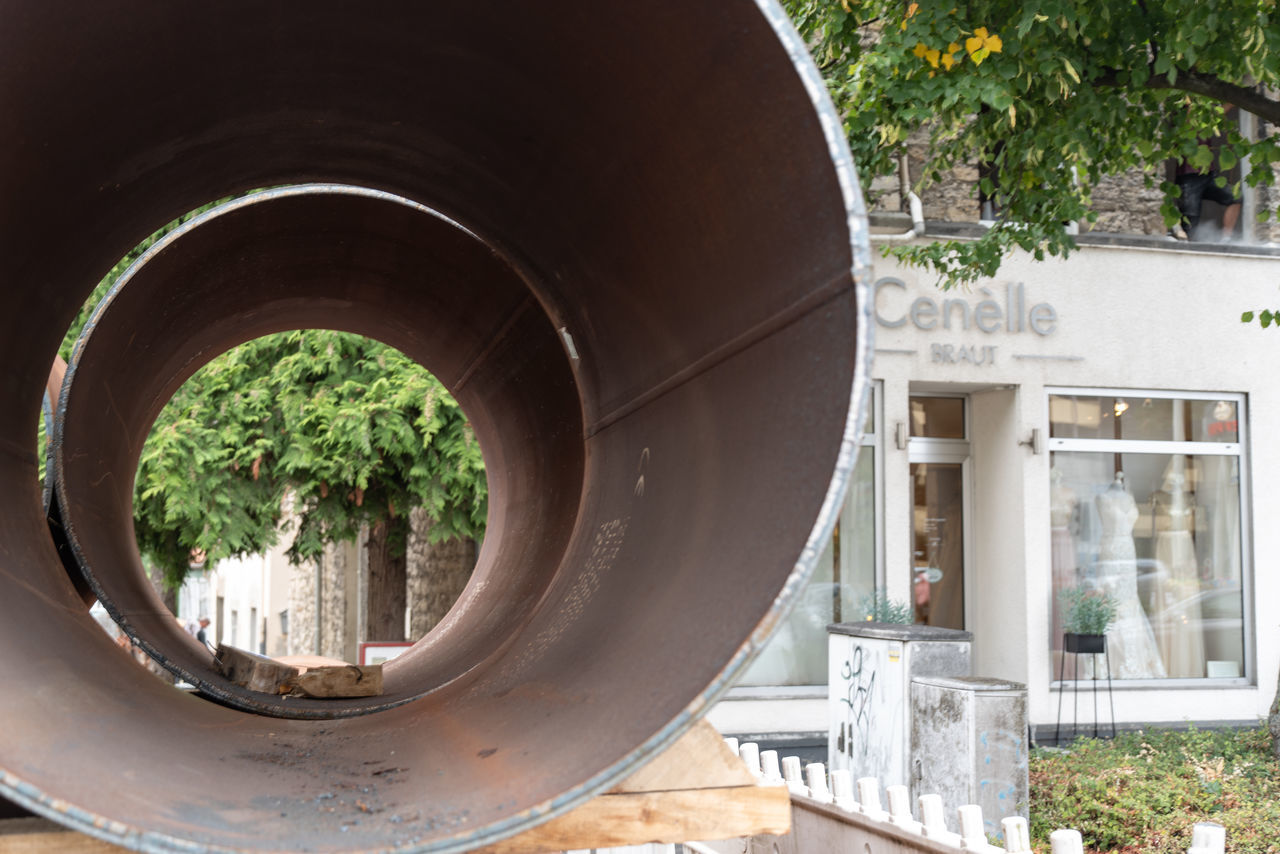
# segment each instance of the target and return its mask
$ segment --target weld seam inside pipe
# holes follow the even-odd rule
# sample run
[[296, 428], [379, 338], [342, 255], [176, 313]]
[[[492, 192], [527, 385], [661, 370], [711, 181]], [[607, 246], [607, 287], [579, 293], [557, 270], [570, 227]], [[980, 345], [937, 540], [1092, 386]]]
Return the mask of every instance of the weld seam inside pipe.
[[722, 344], [595, 421], [586, 430], [585, 437], [589, 439], [657, 399], [684, 385], [761, 341], [807, 316], [855, 287], [855, 282], [848, 272], [843, 271], [828, 283], [812, 291], [760, 323]]

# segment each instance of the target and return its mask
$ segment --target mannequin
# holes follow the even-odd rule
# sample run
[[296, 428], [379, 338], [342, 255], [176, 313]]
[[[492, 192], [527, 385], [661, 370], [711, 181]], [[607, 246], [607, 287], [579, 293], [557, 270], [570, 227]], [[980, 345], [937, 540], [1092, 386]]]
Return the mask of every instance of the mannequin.
[[1192, 534], [1192, 508], [1186, 488], [1182, 457], [1175, 457], [1171, 462], [1163, 487], [1164, 496], [1157, 496], [1157, 501], [1167, 520], [1167, 529], [1157, 532], [1155, 557], [1169, 574], [1166, 594], [1160, 606], [1182, 603], [1175, 619], [1161, 620], [1158, 635], [1159, 648], [1169, 677], [1201, 677], [1205, 675], [1203, 634], [1200, 621], [1200, 605], [1193, 598], [1200, 590], [1197, 562]]
[[1056, 467], [1052, 467], [1050, 473], [1051, 557], [1052, 581], [1052, 637], [1055, 650], [1061, 642], [1063, 631], [1060, 600], [1061, 591], [1074, 587], [1078, 583], [1075, 547], [1070, 527], [1077, 504], [1076, 493], [1064, 484], [1062, 472]]
[[1116, 600], [1118, 617], [1107, 634], [1109, 658], [1114, 677], [1119, 679], [1160, 678], [1166, 675], [1152, 629], [1139, 600], [1136, 579], [1137, 573], [1136, 554], [1132, 531], [1139, 514], [1134, 498], [1125, 485], [1123, 472], [1117, 472], [1115, 479], [1095, 500], [1102, 526], [1097, 573], [1097, 586]]

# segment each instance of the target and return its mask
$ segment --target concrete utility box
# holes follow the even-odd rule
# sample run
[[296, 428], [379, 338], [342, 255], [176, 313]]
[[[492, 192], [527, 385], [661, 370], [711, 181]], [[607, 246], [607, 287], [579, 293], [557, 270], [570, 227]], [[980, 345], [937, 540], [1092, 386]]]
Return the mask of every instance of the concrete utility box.
[[919, 677], [911, 684], [912, 760], [910, 787], [913, 801], [922, 794], [937, 793], [949, 808], [972, 803], [982, 807], [987, 833], [998, 833], [1000, 818], [1015, 815], [1028, 816], [1027, 692], [1025, 684], [984, 677]]
[[830, 769], [848, 769], [855, 777], [876, 776], [886, 785], [908, 784], [911, 743], [911, 680], [924, 676], [967, 676], [970, 672], [971, 632], [925, 626], [860, 622], [829, 625], [829, 727], [828, 760]]

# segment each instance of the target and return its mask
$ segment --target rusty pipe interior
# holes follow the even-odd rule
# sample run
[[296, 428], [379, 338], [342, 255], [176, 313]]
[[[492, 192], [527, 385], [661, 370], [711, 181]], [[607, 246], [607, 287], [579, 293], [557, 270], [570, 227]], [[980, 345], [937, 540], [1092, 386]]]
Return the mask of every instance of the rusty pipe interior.
[[[261, 193], [214, 210], [171, 236], [129, 271], [92, 317], [73, 355], [55, 421], [52, 467], [65, 530], [79, 566], [98, 599], [137, 646], [210, 697], [246, 710], [285, 717], [331, 718], [391, 707], [465, 676], [512, 639], [548, 590], [577, 518], [584, 464], [583, 419], [565, 343], [520, 277], [491, 250], [460, 227], [400, 198], [351, 188], [305, 186]], [[285, 698], [237, 687], [215, 671], [210, 652], [184, 631], [160, 601], [140, 562], [131, 526], [133, 478], [151, 423], [178, 387], [209, 359], [249, 339], [296, 328], [329, 328], [359, 333], [393, 345], [433, 371], [463, 406], [494, 472], [487, 540], [468, 588], [442, 624], [402, 657], [386, 664], [385, 690], [379, 696], [346, 701]]]
[[[867, 362], [864, 216], [839, 125], [797, 38], [772, 0], [623, 4], [437, 4], [431, 3], [177, 4], [124, 0], [88, 6], [0, 0], [0, 105], [10, 130], [0, 136], [0, 256], [4, 261], [0, 444], [0, 650], [0, 794], [75, 828], [139, 850], [466, 851], [566, 811], [640, 766], [705, 711], [761, 645], [816, 561], [850, 472]], [[265, 331], [310, 326], [340, 327], [382, 339], [417, 358], [454, 390], [482, 440], [491, 486], [490, 525], [474, 581], [446, 622], [387, 672], [388, 694], [377, 702], [283, 707], [224, 685], [143, 587], [130, 537], [131, 467], [157, 409], [200, 362]], [[79, 567], [128, 632], [221, 703], [170, 689], [133, 664], [94, 624], [48, 532], [36, 470], [34, 426], [57, 345], [95, 283], [136, 244], [166, 222], [211, 200], [256, 188], [318, 184], [255, 196], [200, 222], [162, 246], [119, 287], [74, 361], [58, 414], [57, 495]]]

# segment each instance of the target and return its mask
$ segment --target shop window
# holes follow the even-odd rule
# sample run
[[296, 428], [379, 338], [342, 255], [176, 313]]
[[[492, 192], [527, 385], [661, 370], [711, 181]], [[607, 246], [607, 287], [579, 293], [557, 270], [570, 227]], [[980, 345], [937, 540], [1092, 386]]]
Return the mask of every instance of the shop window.
[[791, 686], [823, 686], [827, 685], [827, 626], [834, 622], [860, 619], [864, 605], [876, 589], [881, 559], [878, 515], [880, 471], [879, 390], [874, 388], [863, 429], [864, 435], [844, 505], [831, 538], [818, 563], [812, 578], [795, 603], [793, 609], [737, 685], [746, 687]]
[[[1238, 679], [1247, 677], [1245, 540], [1241, 533], [1245, 519], [1243, 397], [1236, 395], [1171, 395], [1152, 392], [1087, 392], [1062, 390], [1050, 394], [1050, 505], [1052, 614], [1050, 644], [1055, 675], [1063, 652], [1062, 592], [1075, 588], [1108, 593], [1117, 604], [1117, 618], [1106, 636], [1112, 678], [1119, 680], [1196, 679]], [[1106, 674], [1099, 658], [1098, 677]]]

